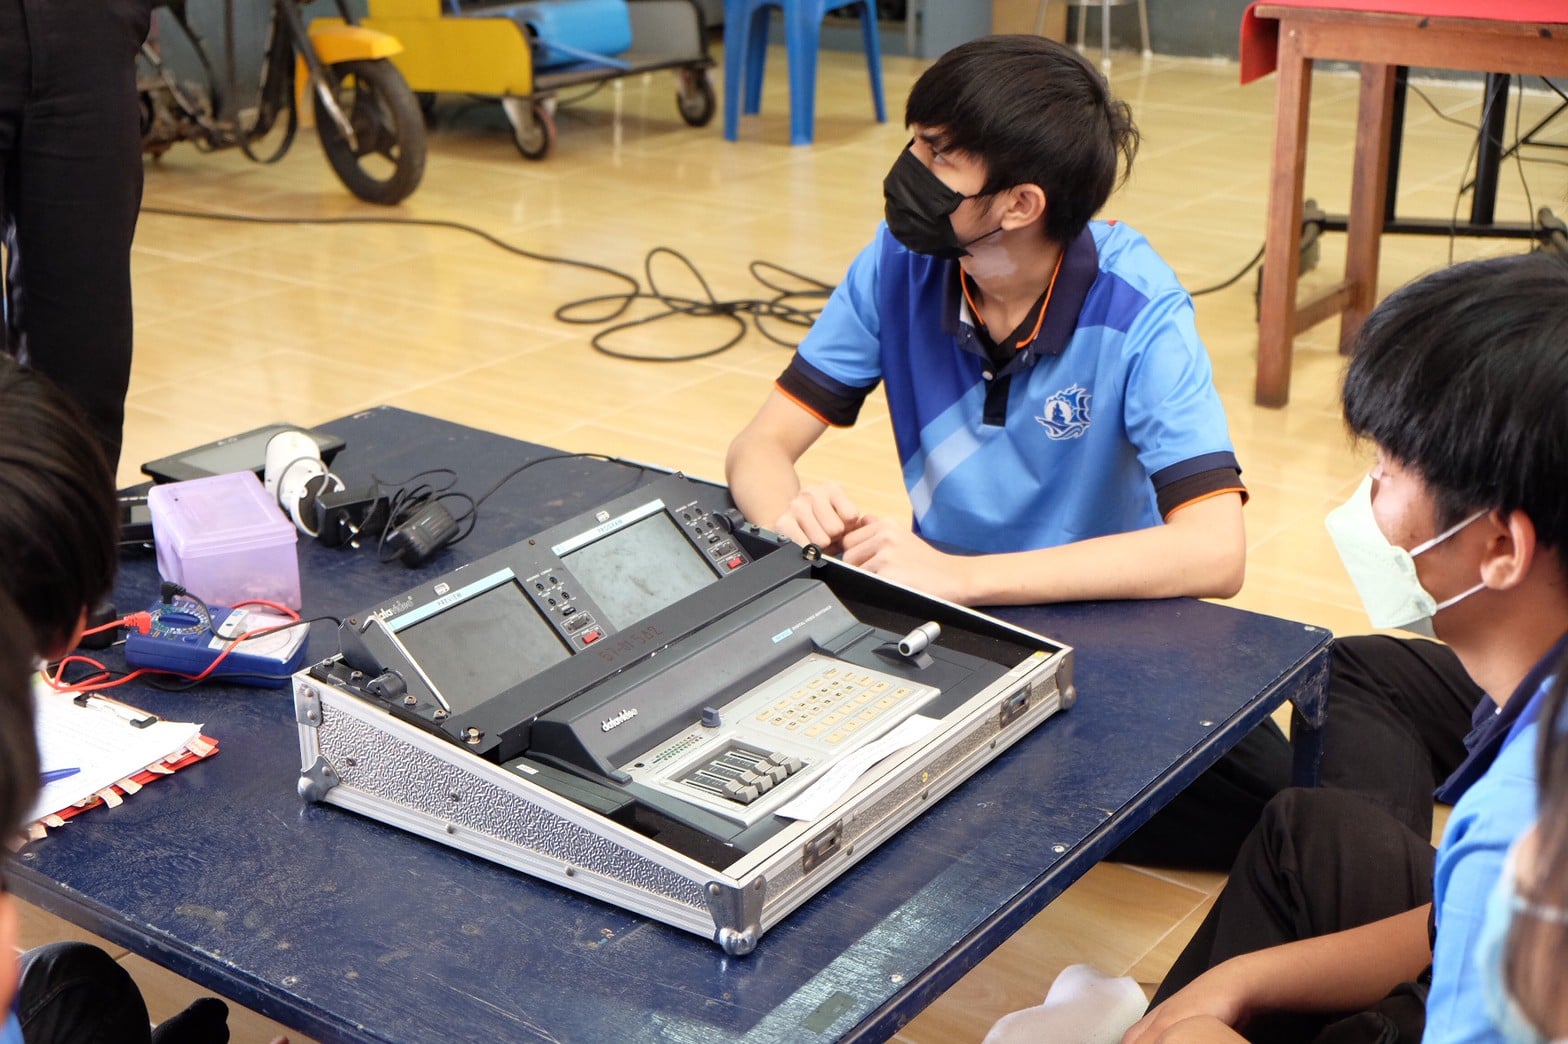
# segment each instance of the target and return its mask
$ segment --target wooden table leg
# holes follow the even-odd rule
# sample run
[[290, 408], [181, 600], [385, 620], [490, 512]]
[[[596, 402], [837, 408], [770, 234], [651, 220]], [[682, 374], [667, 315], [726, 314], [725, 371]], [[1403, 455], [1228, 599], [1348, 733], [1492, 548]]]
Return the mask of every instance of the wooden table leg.
[[1255, 401], [1263, 406], [1283, 406], [1288, 401], [1293, 341], [1296, 329], [1296, 290], [1299, 273], [1299, 249], [1310, 100], [1312, 60], [1305, 55], [1298, 27], [1282, 25], [1278, 47], [1278, 78], [1275, 137], [1260, 300], [1259, 333]]
[[1395, 66], [1367, 64], [1362, 65], [1354, 175], [1347, 224], [1347, 254], [1345, 275], [1349, 298], [1341, 317], [1340, 351], [1348, 354], [1364, 320], [1377, 301], [1381, 235], [1386, 209], [1395, 73]]

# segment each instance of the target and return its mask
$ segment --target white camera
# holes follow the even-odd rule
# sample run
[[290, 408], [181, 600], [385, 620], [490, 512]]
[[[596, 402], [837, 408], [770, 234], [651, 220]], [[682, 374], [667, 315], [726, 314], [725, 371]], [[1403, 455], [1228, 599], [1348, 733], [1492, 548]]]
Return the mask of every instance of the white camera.
[[320, 530], [316, 500], [322, 493], [340, 491], [345, 488], [341, 480], [327, 470], [316, 441], [305, 432], [294, 430], [277, 433], [268, 441], [265, 456], [264, 487], [301, 532], [315, 538]]

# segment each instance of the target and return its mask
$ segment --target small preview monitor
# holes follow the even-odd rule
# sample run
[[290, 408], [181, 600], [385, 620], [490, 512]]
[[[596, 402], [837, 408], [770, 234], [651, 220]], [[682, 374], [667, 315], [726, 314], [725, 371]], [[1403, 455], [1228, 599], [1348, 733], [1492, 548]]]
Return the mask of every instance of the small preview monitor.
[[564, 560], [574, 577], [600, 608], [605, 623], [612, 629], [623, 629], [715, 581], [718, 575], [663, 508], [567, 554]]
[[408, 625], [396, 628], [397, 637], [428, 680], [441, 692], [453, 714], [466, 713], [492, 697], [568, 658], [571, 652], [513, 579], [509, 576], [503, 582]]

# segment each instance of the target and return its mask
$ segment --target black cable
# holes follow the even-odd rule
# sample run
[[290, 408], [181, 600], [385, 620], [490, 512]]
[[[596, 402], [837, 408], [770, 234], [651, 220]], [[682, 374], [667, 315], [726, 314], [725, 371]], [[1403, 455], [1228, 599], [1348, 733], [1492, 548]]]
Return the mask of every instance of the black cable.
[[[722, 301], [715, 297], [708, 284], [689, 259], [670, 247], [655, 247], [645, 257], [644, 266], [648, 284], [647, 292], [636, 277], [602, 264], [530, 251], [474, 226], [451, 220], [379, 217], [266, 217], [225, 212], [207, 212], [145, 205], [141, 212], [162, 216], [263, 225], [396, 225], [454, 230], [471, 234], [507, 252], [536, 262], [568, 266], [600, 274], [622, 282], [628, 289], [623, 293], [602, 294], [561, 305], [553, 315], [560, 321], [581, 326], [615, 322], [638, 301], [654, 301], [665, 306], [663, 311], [618, 323], [596, 333], [589, 343], [594, 350], [614, 358], [650, 362], [681, 362], [711, 357], [731, 348], [745, 336], [748, 316], [760, 335], [791, 350], [799, 344], [774, 335], [764, 324], [765, 319], [807, 329], [820, 313], [820, 308], [800, 308], [789, 302], [799, 299], [827, 299], [834, 286], [767, 261], [753, 261], [748, 268], [753, 276], [774, 294], [771, 298]], [[604, 339], [622, 331], [674, 317], [723, 318], [737, 325], [735, 334], [718, 346], [676, 356], [643, 355], [609, 347]], [[706, 300], [669, 295], [659, 290], [653, 269], [655, 259], [666, 254], [679, 260], [699, 283]], [[788, 287], [764, 276], [764, 271], [780, 273], [798, 282]], [[605, 305], [603, 312], [584, 316], [574, 314], [595, 305]]]
[[[772, 334], [763, 323], [768, 318], [808, 329], [820, 313], [820, 308], [805, 309], [786, 303], [794, 299], [825, 299], [832, 293], [833, 286], [769, 262], [753, 261], [749, 267], [752, 276], [775, 293], [772, 298], [720, 301], [690, 259], [670, 247], [656, 247], [647, 253], [644, 264], [649, 291], [596, 296], [571, 302], [558, 308], [553, 316], [559, 321], [576, 324], [603, 324], [619, 318], [638, 300], [654, 300], [666, 306], [663, 311], [618, 323], [597, 332], [589, 342], [595, 350], [613, 358], [645, 362], [682, 362], [708, 358], [730, 349], [745, 336], [749, 315], [759, 334], [775, 343], [792, 349], [798, 345]], [[673, 317], [722, 318], [734, 324], [735, 334], [719, 346], [679, 355], [669, 356], [634, 353], [610, 347], [605, 339], [623, 331], [673, 318]], [[679, 297], [660, 291], [653, 264], [659, 256], [670, 256], [682, 264], [700, 286], [706, 300]], [[763, 267], [800, 281], [797, 287], [780, 286], [761, 275]], [[605, 313], [578, 318], [572, 312], [602, 303], [615, 306]]]
[[1526, 207], [1533, 239], [1539, 244], [1540, 239], [1537, 224], [1537, 214], [1529, 187], [1520, 153], [1522, 121], [1522, 113], [1524, 106], [1523, 78], [1520, 77], [1520, 95], [1515, 108], [1515, 145], [1512, 151], [1516, 161], [1516, 167], [1526, 199]]
[[[1491, 111], [1497, 100], [1495, 96], [1488, 96], [1484, 104], [1474, 142], [1466, 157], [1461, 173], [1460, 180], [1451, 214], [1450, 229], [1447, 260], [1448, 265], [1454, 264], [1454, 254], [1458, 236], [1460, 206], [1466, 189], [1476, 183], [1470, 179], [1471, 164], [1477, 162]], [[1507, 99], [1505, 92], [1503, 98], [1506, 107]]]
[[[396, 482], [389, 482], [372, 475], [378, 496], [384, 488], [391, 487], [394, 491], [387, 496], [387, 514], [376, 542], [376, 550], [379, 561], [390, 562], [395, 555], [386, 554], [386, 545], [396, 531], [431, 503], [451, 499], [459, 499], [468, 503], [468, 510], [452, 519], [461, 526], [465, 521], [469, 524], [443, 546], [450, 546], [469, 535], [477, 521], [477, 509], [472, 496], [455, 489], [460, 477], [454, 469], [445, 466], [423, 470]], [[428, 476], [447, 476], [445, 484], [421, 481]]]
[[1227, 288], [1236, 283], [1262, 261], [1266, 248], [1266, 244], [1259, 247], [1255, 255], [1235, 274], [1222, 282], [1200, 289], [1188, 292], [1192, 298], [1216, 292]]
[[482, 495], [474, 499], [475, 510], [515, 477], [537, 465], [548, 462], [577, 459], [594, 460], [617, 464], [636, 469], [639, 480], [649, 469], [640, 463], [608, 455], [588, 452], [552, 454], [530, 460], [513, 469], [495, 483]]
[[1472, 132], [1477, 132], [1481, 129], [1477, 125], [1471, 124], [1464, 120], [1450, 116], [1441, 111], [1437, 104], [1417, 86], [1407, 81], [1406, 86], [1407, 90], [1416, 94], [1432, 111], [1439, 119], [1454, 125], [1462, 127]]
[[206, 212], [144, 205], [141, 212], [164, 216], [265, 225], [396, 225], [457, 230], [474, 235], [505, 251], [543, 263], [565, 265], [599, 273], [624, 281], [635, 290], [641, 290], [635, 278], [612, 268], [595, 263], [537, 253], [513, 245], [482, 229], [455, 221], [436, 219], [342, 216], [334, 217], [267, 217], [226, 212]]

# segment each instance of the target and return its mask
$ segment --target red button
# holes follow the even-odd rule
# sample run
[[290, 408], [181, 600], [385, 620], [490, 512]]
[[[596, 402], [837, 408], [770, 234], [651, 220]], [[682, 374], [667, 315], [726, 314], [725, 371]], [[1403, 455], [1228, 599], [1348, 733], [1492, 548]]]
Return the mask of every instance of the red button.
[[733, 570], [745, 564], [746, 561], [743, 556], [737, 555], [727, 560], [726, 565], [728, 569]]
[[604, 636], [600, 630], [591, 630], [584, 633], [581, 637], [584, 645], [592, 644]]

